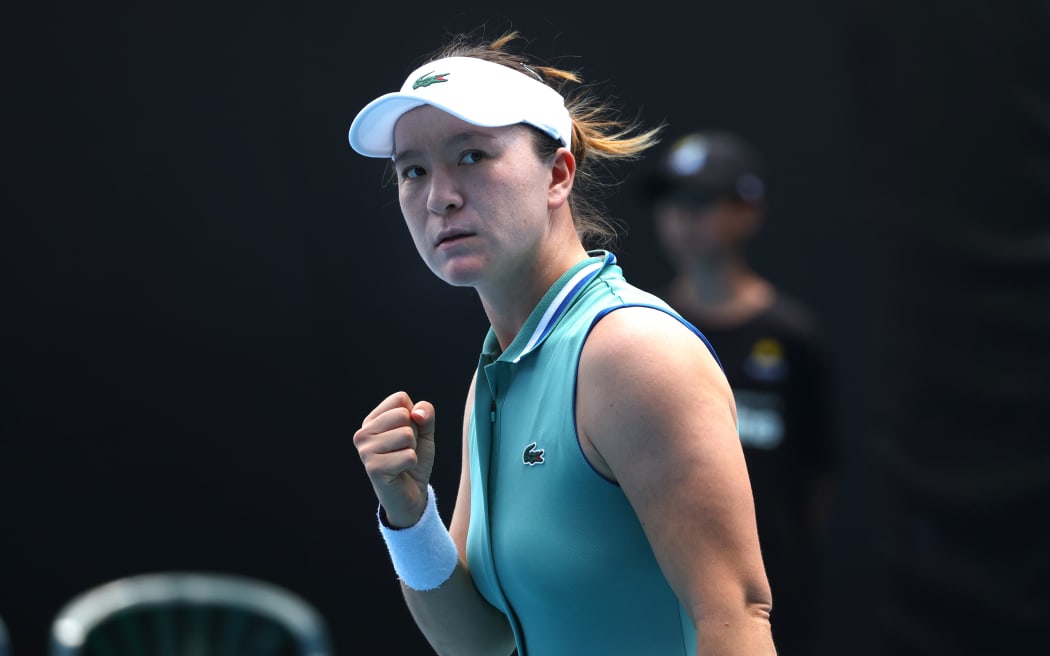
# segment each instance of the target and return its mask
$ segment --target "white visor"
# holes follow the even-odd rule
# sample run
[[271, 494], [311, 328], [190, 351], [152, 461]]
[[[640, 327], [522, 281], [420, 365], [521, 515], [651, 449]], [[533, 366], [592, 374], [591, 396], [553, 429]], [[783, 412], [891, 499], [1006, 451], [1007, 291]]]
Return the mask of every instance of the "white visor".
[[413, 108], [426, 104], [436, 107], [466, 122], [482, 127], [499, 127], [523, 123], [532, 125], [568, 147], [571, 142], [572, 121], [561, 95], [525, 70], [519, 72], [504, 65], [470, 57], [450, 57], [428, 63], [418, 68], [409, 75], [399, 92], [388, 93], [372, 101], [357, 114], [349, 128], [349, 141], [352, 148], [362, 155], [380, 158], [393, 157], [394, 128], [400, 117]]

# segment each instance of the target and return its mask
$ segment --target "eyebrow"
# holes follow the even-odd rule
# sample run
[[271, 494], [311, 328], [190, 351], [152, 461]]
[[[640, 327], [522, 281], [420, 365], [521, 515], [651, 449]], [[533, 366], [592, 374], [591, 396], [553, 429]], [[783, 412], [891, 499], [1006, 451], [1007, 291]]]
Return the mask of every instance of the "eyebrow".
[[[453, 134], [443, 145], [443, 147], [454, 147], [460, 144], [476, 139], [481, 139], [491, 142], [496, 140], [496, 136], [490, 134], [486, 132], [472, 130]], [[416, 149], [409, 149], [401, 151], [395, 151], [393, 161], [397, 162], [398, 160], [418, 156], [420, 151]]]

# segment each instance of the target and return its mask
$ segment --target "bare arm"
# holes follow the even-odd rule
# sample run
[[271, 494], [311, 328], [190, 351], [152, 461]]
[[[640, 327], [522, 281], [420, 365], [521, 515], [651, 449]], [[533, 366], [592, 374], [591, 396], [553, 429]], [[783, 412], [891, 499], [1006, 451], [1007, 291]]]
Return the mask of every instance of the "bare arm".
[[[459, 553], [459, 561], [450, 578], [434, 590], [420, 591], [401, 585], [406, 603], [420, 629], [438, 654], [507, 656], [514, 650], [513, 636], [506, 618], [483, 598], [475, 587], [466, 564], [466, 539], [470, 505], [470, 493], [467, 424], [473, 403], [473, 385], [470, 386], [463, 425], [463, 453], [461, 479], [450, 531]], [[405, 392], [396, 392], [385, 399], [366, 418], [353, 439], [391, 526], [404, 527], [413, 525], [422, 514], [434, 459], [435, 410], [429, 402], [414, 403]]]
[[694, 620], [698, 636], [698, 655], [775, 655], [769, 618], [772, 601], [759, 548], [752, 495], [736, 426], [735, 405], [727, 380], [703, 343], [673, 318], [660, 311], [646, 308], [621, 308], [599, 321], [585, 345], [580, 367], [577, 409], [583, 446], [594, 464], [619, 482], [640, 519], [666, 578]]

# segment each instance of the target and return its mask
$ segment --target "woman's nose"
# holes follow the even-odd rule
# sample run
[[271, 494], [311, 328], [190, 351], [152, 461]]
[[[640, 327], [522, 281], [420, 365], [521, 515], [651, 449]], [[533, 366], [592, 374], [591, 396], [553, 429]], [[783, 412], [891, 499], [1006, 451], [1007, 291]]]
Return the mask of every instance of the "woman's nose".
[[428, 210], [437, 215], [443, 215], [461, 206], [462, 198], [453, 176], [436, 171], [432, 171], [430, 178], [430, 185], [427, 203]]

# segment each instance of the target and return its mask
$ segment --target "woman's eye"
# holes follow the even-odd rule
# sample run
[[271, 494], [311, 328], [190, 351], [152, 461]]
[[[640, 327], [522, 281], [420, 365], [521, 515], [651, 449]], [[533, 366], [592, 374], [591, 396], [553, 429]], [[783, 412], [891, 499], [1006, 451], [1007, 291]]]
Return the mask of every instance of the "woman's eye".
[[483, 153], [479, 151], [468, 151], [463, 155], [461, 159], [461, 163], [468, 164], [475, 164], [481, 161], [485, 157]]
[[401, 170], [400, 177], [403, 179], [415, 179], [425, 174], [425, 170], [419, 166], [407, 166]]

